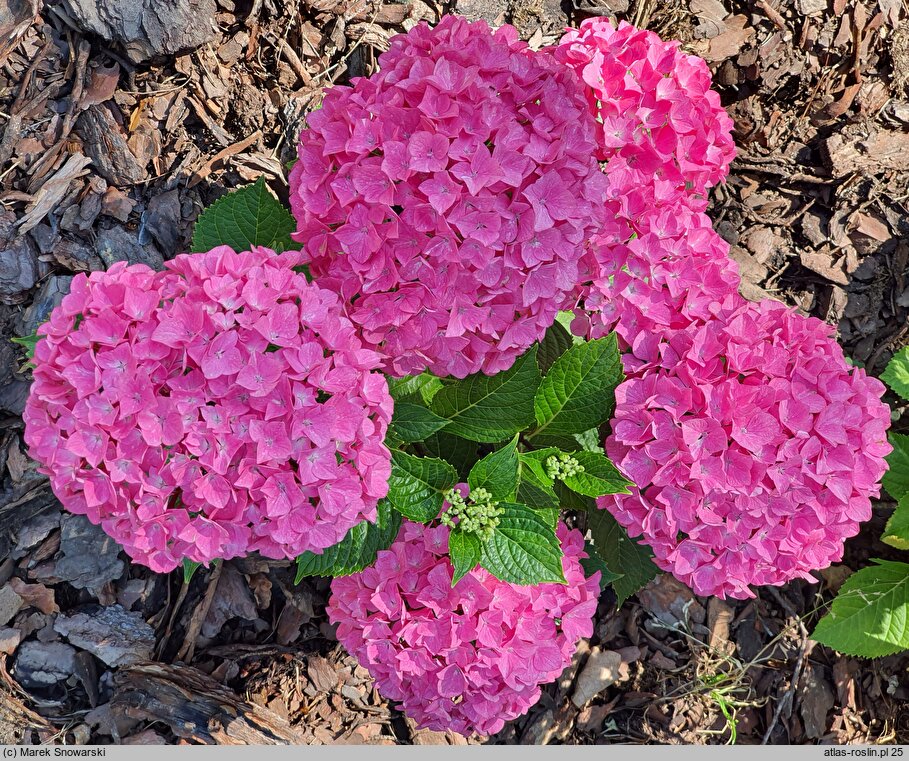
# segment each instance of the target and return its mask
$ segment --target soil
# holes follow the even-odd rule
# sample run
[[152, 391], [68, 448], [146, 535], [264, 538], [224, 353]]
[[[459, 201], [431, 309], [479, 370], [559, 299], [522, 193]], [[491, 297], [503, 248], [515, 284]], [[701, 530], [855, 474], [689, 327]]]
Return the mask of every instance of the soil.
[[[532, 710], [490, 739], [421, 731], [376, 692], [368, 675], [337, 643], [324, 612], [328, 582], [316, 578], [294, 586], [292, 565], [252, 558], [197, 572], [189, 583], [135, 566], [84, 519], [65, 515], [24, 451], [21, 415], [29, 380], [22, 352], [7, 339], [31, 334], [67, 290], [70, 276], [125, 260], [156, 265], [186, 249], [196, 214], [228, 189], [265, 176], [274, 193], [286, 201], [286, 167], [304, 116], [318, 105], [324, 87], [372, 72], [391, 35], [453, 10], [494, 23], [513, 22], [534, 48], [553, 43], [563, 27], [591, 15], [611, 15], [654, 30], [707, 59], [735, 126], [738, 155], [727, 183], [714, 191], [710, 213], [740, 266], [746, 298], [775, 298], [837, 326], [847, 355], [876, 375], [909, 338], [909, 8], [900, 0], [572, 0], [459, 0], [450, 4], [356, 0], [191, 0], [212, 22], [204, 42], [161, 39], [126, 46], [109, 30], [88, 31], [77, 1], [0, 0], [0, 588], [0, 741], [162, 744], [182, 742], [419, 743], [909, 743], [909, 655], [867, 661], [840, 656], [809, 639], [813, 625], [845, 577], [873, 557], [900, 557], [877, 540], [892, 504], [876, 503], [874, 517], [848, 545], [844, 564], [818, 573], [818, 582], [759, 589], [754, 600], [725, 602], [698, 597], [663, 575], [618, 609], [609, 589], [600, 600], [594, 636]], [[586, 663], [611, 650], [615, 678], [579, 707], [573, 700]]]

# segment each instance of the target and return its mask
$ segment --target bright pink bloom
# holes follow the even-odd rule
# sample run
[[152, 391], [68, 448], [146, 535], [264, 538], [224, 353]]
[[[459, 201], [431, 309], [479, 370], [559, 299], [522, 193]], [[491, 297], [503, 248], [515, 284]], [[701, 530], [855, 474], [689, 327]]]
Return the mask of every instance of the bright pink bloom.
[[553, 51], [557, 59], [574, 70], [585, 85], [589, 106], [602, 127], [599, 158], [606, 162], [605, 171], [608, 179], [606, 228], [592, 240], [582, 264], [579, 284], [564, 305], [579, 314], [572, 330], [595, 339], [615, 329], [624, 348], [632, 349], [624, 359], [627, 370], [640, 370], [657, 362], [655, 347], [673, 331], [707, 320], [721, 305], [727, 309], [739, 304], [737, 267], [728, 257], [728, 248], [705, 214], [707, 190], [725, 177], [734, 154], [732, 123], [711, 87], [710, 72], [702, 59], [680, 53], [676, 42], [665, 42], [652, 32], [639, 30], [622, 21], [616, 29], [606, 17], [585, 20], [578, 29], [568, 31]]
[[452, 587], [453, 570], [448, 557], [448, 529], [406, 522], [394, 544], [379, 553], [375, 565], [353, 575], [333, 579], [328, 611], [331, 622], [338, 624], [337, 638], [370, 672], [385, 698], [402, 702], [403, 710], [421, 726], [441, 731], [449, 729], [465, 734], [498, 732], [506, 722], [526, 712], [540, 697], [540, 685], [556, 679], [571, 661], [578, 640], [593, 634], [593, 619], [599, 595], [599, 571], [586, 579], [579, 560], [586, 557], [582, 534], [559, 523], [558, 536], [564, 552], [563, 569], [568, 584], [520, 586], [500, 581], [478, 566]]
[[653, 348], [660, 361], [620, 385], [607, 453], [637, 488], [631, 494], [600, 497], [599, 506], [610, 511], [628, 532], [653, 548], [656, 563], [701, 594], [742, 598], [753, 596], [750, 586], [781, 585], [795, 578], [814, 580], [810, 572], [842, 559], [843, 545], [871, 515], [870, 497], [876, 497], [890, 447], [886, 434], [890, 421], [889, 408], [880, 401], [884, 384], [847, 365], [829, 326], [813, 318], [803, 318], [773, 300], [720, 311], [715, 318], [668, 334]]
[[725, 177], [735, 152], [731, 131], [732, 121], [721, 106], [718, 93], [712, 90], [710, 72], [704, 60], [678, 51], [679, 42], [665, 42], [652, 32], [638, 29], [623, 21], [616, 27], [607, 17], [586, 19], [578, 29], [569, 29], [553, 51], [557, 59], [573, 69], [584, 83], [590, 110], [598, 119], [602, 131], [598, 158], [608, 162], [608, 174], [623, 176], [629, 186], [651, 186], [656, 181], [665, 183], [673, 191], [690, 199], [693, 209], [700, 211], [706, 207], [706, 191]]
[[391, 49], [380, 57], [380, 72], [349, 87], [332, 87], [300, 136], [299, 160], [290, 175], [291, 203], [311, 270], [320, 284], [342, 294], [366, 344], [382, 353], [385, 370], [399, 376], [429, 369], [437, 374], [461, 377], [480, 370], [491, 375], [510, 366], [553, 322], [560, 305], [577, 284], [585, 243], [603, 225], [605, 179], [596, 162], [596, 127], [578, 80], [548, 53], [531, 53], [510, 26], [491, 32], [485, 22], [470, 23], [448, 15], [432, 30], [424, 22], [391, 41]]
[[375, 518], [377, 501], [386, 495], [391, 456], [383, 442], [393, 405], [375, 353], [363, 348], [336, 295], [311, 284], [293, 270], [303, 257], [295, 252], [278, 255], [265, 249], [239, 254], [224, 246], [205, 254], [178, 256], [159, 274], [143, 266], [114, 265], [109, 271], [77, 276], [67, 297], [41, 329], [31, 394], [24, 415], [27, 442], [64, 507], [102, 525], [134, 559], [162, 572], [172, 570], [184, 558], [203, 563], [258, 551], [270, 557], [292, 558], [305, 551], [319, 551], [341, 540], [352, 525]]
[[615, 330], [623, 347], [630, 350], [622, 357], [627, 371], [638, 371], [659, 363], [658, 346], [674, 332], [711, 319], [722, 308], [729, 309], [744, 303], [738, 292], [739, 277], [737, 265], [728, 256], [728, 244], [714, 231], [707, 214], [692, 211], [683, 203], [636, 212], [623, 210], [621, 204], [610, 201], [615, 212], [612, 232], [595, 238], [585, 261], [591, 279], [576, 291], [575, 300], [567, 306], [583, 305], [583, 321], [572, 329], [595, 339]]

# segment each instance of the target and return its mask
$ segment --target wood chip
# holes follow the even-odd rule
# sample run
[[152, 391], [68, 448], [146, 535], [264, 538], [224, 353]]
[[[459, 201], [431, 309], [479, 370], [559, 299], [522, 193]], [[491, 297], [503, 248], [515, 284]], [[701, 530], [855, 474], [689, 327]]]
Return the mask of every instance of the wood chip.
[[803, 266], [835, 283], [842, 285], [848, 285], [849, 280], [841, 265], [837, 262], [833, 261], [831, 254], [824, 251], [814, 251], [799, 249], [799, 260]]
[[887, 242], [892, 236], [890, 229], [880, 218], [858, 211], [850, 217], [850, 222], [855, 225], [855, 230], [860, 233], [880, 242]]
[[853, 137], [838, 133], [829, 137], [823, 144], [825, 156], [834, 176], [838, 178], [856, 172], [867, 174], [878, 174], [884, 172], [909, 172], [909, 133], [900, 131], [878, 130], [866, 136], [861, 134]]
[[67, 160], [61, 168], [43, 184], [33, 196], [27, 207], [26, 212], [19, 222], [19, 233], [23, 234], [31, 230], [36, 226], [49, 214], [54, 210], [67, 194], [73, 181], [87, 174], [86, 167], [91, 163], [91, 159], [81, 153], [73, 153]]
[[206, 161], [192, 176], [186, 185], [188, 189], [197, 185], [205, 179], [211, 172], [214, 166], [225, 159], [240, 153], [248, 148], [261, 138], [262, 132], [258, 130], [243, 140], [229, 145]]
[[820, 738], [825, 734], [828, 722], [828, 715], [834, 705], [834, 695], [833, 690], [824, 676], [822, 666], [815, 664], [808, 664], [803, 673], [798, 687], [799, 709], [805, 728], [805, 734], [808, 738], [816, 740]]
[[247, 702], [197, 669], [156, 664], [147, 664], [117, 671], [114, 677], [114, 693], [110, 703], [114, 719], [141, 719], [166, 725], [179, 737], [207, 745], [255, 745], [304, 744], [302, 734], [274, 712]]
[[86, 152], [92, 159], [99, 174], [107, 180], [109, 184], [120, 187], [136, 184], [146, 180], [148, 175], [145, 165], [139, 162], [130, 149], [125, 136], [110, 110], [104, 105], [90, 106], [77, 119], [77, 128], [83, 139]]
[[49, 588], [42, 584], [29, 584], [15, 577], [10, 579], [9, 583], [12, 588], [22, 599], [25, 605], [35, 608], [46, 614], [58, 613], [60, 609], [56, 602], [53, 589]]
[[610, 650], [603, 650], [598, 647], [593, 647], [587, 661], [579, 675], [571, 699], [575, 706], [582, 708], [593, 698], [619, 679], [619, 671], [622, 660], [620, 653]]
[[695, 28], [695, 35], [701, 38], [712, 39], [726, 32], [727, 27], [723, 20], [730, 14], [720, 0], [691, 0], [689, 4], [691, 13], [696, 16], [699, 22]]
[[120, 64], [114, 63], [111, 67], [101, 66], [91, 70], [89, 84], [82, 96], [80, 105], [83, 109], [93, 105], [98, 105], [112, 98], [117, 89], [120, 73]]
[[324, 657], [318, 656], [312, 656], [307, 661], [307, 674], [310, 680], [319, 692], [328, 692], [334, 689], [338, 685], [339, 681], [338, 675], [335, 669]]
[[751, 40], [755, 33], [754, 29], [746, 26], [749, 19], [743, 15], [737, 15], [725, 19], [727, 31], [711, 39], [703, 58], [711, 63], [717, 63], [738, 54], [744, 45]]
[[710, 633], [709, 644], [711, 648], [720, 649], [729, 641], [730, 625], [734, 617], [734, 612], [731, 606], [720, 598], [711, 597], [708, 603], [708, 629]]

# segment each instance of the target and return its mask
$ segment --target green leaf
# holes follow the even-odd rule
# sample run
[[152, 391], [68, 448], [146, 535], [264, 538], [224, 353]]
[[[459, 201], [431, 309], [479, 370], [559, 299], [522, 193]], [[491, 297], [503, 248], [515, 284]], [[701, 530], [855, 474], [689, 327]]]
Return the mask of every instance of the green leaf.
[[309, 552], [304, 553], [297, 558], [297, 571], [295, 583], [299, 583], [306, 576], [343, 576], [356, 573], [375, 562], [378, 552], [388, 547], [396, 538], [401, 525], [401, 516], [393, 510], [387, 500], [380, 500], [377, 510], [377, 520], [375, 524], [364, 521], [351, 528], [345, 537], [340, 543], [328, 548], [320, 555]]
[[399, 451], [392, 451], [392, 466], [387, 499], [395, 510], [411, 520], [422, 523], [427, 523], [438, 516], [443, 504], [443, 494], [457, 483], [457, 473], [451, 465], [441, 459], [416, 457]]
[[819, 621], [813, 633], [812, 638], [844, 654], [872, 658], [890, 655], [909, 648], [909, 564], [875, 559], [876, 565], [861, 569], [849, 577], [841, 588], [828, 614]]
[[524, 505], [513, 503], [499, 503], [504, 510], [498, 525], [489, 540], [483, 543], [481, 565], [502, 581], [523, 585], [551, 582], [565, 583], [562, 567], [562, 552], [551, 516]]
[[[602, 444], [602, 439], [598, 428], [593, 428], [583, 433], [575, 434], [574, 437], [585, 451], [603, 454], [606, 453]], [[574, 448], [572, 451], [576, 451]]]
[[882, 537], [882, 541], [898, 549], [905, 550], [909, 550], [909, 495], [904, 495], [899, 501], [896, 509], [889, 519]]
[[412, 401], [426, 405], [430, 404], [434, 396], [443, 386], [442, 380], [425, 371], [421, 375], [398, 378], [387, 377], [390, 393], [395, 401]]
[[189, 584], [196, 571], [200, 568], [202, 564], [191, 560], [185, 557], [182, 562], [183, 574], [183, 580], [184, 584]]
[[585, 551], [588, 557], [580, 561], [586, 577], [589, 578], [595, 573], [599, 571], [601, 575], [599, 582], [601, 592], [609, 585], [620, 579], [623, 575], [613, 573], [607, 566], [597, 551], [595, 546], [589, 541], [585, 541]]
[[36, 334], [32, 334], [24, 337], [14, 337], [10, 339], [13, 343], [21, 345], [26, 349], [28, 359], [33, 361], [36, 346], [41, 337]]
[[543, 448], [545, 449], [554, 448], [563, 452], [571, 453], [583, 450], [583, 446], [576, 436], [562, 435], [549, 435], [545, 432], [537, 438], [536, 434], [532, 433], [525, 439], [527, 444], [538, 449]]
[[465, 575], [472, 570], [480, 563], [482, 555], [482, 542], [476, 534], [460, 531], [454, 528], [449, 535], [449, 556], [454, 571], [452, 581], [452, 587]]
[[899, 500], [909, 493], [909, 435], [905, 435], [891, 432], [888, 437], [891, 444], [894, 448], [892, 453], [887, 458], [889, 469], [883, 476], [882, 483], [887, 492], [895, 499]]
[[534, 415], [534, 397], [540, 382], [540, 373], [536, 363], [536, 345], [516, 360], [509, 370], [490, 376], [479, 373], [443, 387], [436, 395], [432, 403], [432, 411], [451, 421], [445, 431], [474, 441], [492, 443], [507, 440], [533, 423]]
[[588, 524], [595, 547], [609, 569], [615, 573], [620, 573], [622, 577], [614, 581], [613, 586], [617, 596], [619, 606], [658, 574], [660, 570], [652, 563], [652, 553], [649, 547], [637, 543], [631, 539], [608, 511], [596, 509], [588, 514]]
[[547, 436], [571, 436], [597, 427], [610, 418], [614, 407], [614, 390], [623, 377], [616, 335], [612, 334], [606, 337], [574, 346], [557, 360], [542, 381], [537, 391], [534, 404], [537, 427], [528, 438], [535, 438], [543, 434]]
[[517, 501], [536, 509], [545, 508], [556, 508], [560, 507], [560, 502], [554, 490], [554, 482], [545, 471], [541, 459], [549, 456], [549, 453], [558, 453], [557, 449], [519, 453], [518, 457], [519, 461], [519, 478], [517, 494]]
[[477, 443], [447, 433], [447, 428], [443, 430], [427, 438], [422, 444], [426, 454], [443, 459], [455, 467], [462, 481], [466, 480], [467, 475], [472, 467], [479, 459]]
[[540, 341], [537, 356], [537, 362], [541, 372], [545, 374], [559, 357], [563, 355], [573, 344], [572, 335], [557, 320], [547, 331], [542, 341]]
[[573, 491], [588, 497], [597, 497], [608, 494], [625, 493], [630, 493], [628, 487], [632, 485], [618, 470], [605, 455], [587, 451], [573, 452], [571, 455], [585, 470], [564, 480], [565, 485]]
[[419, 442], [442, 429], [448, 424], [447, 420], [436, 415], [424, 406], [408, 402], [395, 402], [393, 415], [389, 429], [389, 433], [401, 441], [407, 443]]
[[545, 464], [549, 457], [559, 454], [559, 450], [554, 447], [547, 447], [547, 448], [520, 453], [519, 457], [524, 464], [536, 474], [537, 478], [553, 486], [553, 479], [548, 475]]
[[556, 318], [556, 322], [562, 326], [569, 335], [574, 344], [579, 344], [584, 343], [584, 339], [573, 334], [571, 330], [571, 324], [575, 318], [574, 312], [570, 311], [558, 311]]
[[481, 487], [490, 492], [493, 500], [502, 501], [513, 499], [518, 485], [519, 462], [516, 449], [518, 437], [516, 435], [508, 444], [479, 460], [472, 468], [468, 476], [468, 484], [472, 490]]
[[204, 252], [221, 245], [227, 245], [239, 252], [250, 250], [254, 246], [263, 246], [274, 250], [279, 253], [294, 247], [290, 235], [296, 228], [295, 221], [289, 212], [268, 190], [263, 177], [253, 184], [227, 194], [214, 203], [200, 215], [195, 224], [192, 243], [192, 252]]
[[880, 376], [881, 380], [885, 381], [890, 388], [904, 399], [909, 400], [909, 345], [900, 351], [893, 357], [884, 371]]
[[595, 499], [580, 494], [570, 489], [561, 481], [556, 481], [554, 485], [554, 489], [562, 509], [593, 513], [598, 512]]

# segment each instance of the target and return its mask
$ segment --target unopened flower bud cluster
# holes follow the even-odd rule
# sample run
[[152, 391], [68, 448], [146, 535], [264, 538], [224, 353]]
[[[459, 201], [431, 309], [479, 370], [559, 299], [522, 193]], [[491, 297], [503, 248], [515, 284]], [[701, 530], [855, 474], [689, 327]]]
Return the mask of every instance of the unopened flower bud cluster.
[[565, 453], [561, 453], [558, 455], [553, 455], [546, 460], [546, 471], [550, 478], [554, 480], [564, 480], [584, 472], [585, 468], [572, 455]]
[[484, 488], [480, 487], [471, 490], [466, 500], [456, 486], [446, 493], [445, 500], [449, 507], [440, 517], [441, 524], [453, 528], [457, 526], [458, 530], [475, 534], [483, 540], [490, 538], [498, 524], [505, 509], [498, 507], [499, 502], [492, 499], [490, 492]]

